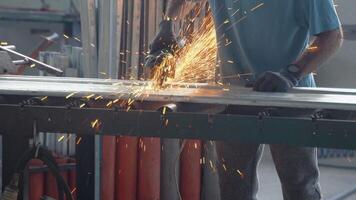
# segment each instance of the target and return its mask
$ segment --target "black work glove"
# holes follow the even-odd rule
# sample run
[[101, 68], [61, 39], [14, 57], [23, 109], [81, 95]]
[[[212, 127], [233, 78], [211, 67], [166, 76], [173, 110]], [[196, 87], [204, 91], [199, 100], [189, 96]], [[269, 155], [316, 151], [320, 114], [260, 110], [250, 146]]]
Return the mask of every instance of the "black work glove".
[[276, 72], [268, 71], [263, 74], [258, 78], [253, 87], [254, 92], [255, 91], [266, 92], [286, 92], [291, 88], [297, 86], [300, 80], [300, 76], [296, 73], [289, 72], [287, 67], [286, 69], [282, 69], [280, 72]]
[[177, 49], [178, 45], [175, 35], [173, 31], [173, 22], [170, 20], [165, 20], [160, 23], [160, 29], [158, 33], [150, 45], [150, 49], [149, 54], [146, 58], [145, 61], [145, 67], [152, 68], [157, 65], [161, 63], [164, 58], [164, 56], [169, 54], [173, 54], [176, 49]]

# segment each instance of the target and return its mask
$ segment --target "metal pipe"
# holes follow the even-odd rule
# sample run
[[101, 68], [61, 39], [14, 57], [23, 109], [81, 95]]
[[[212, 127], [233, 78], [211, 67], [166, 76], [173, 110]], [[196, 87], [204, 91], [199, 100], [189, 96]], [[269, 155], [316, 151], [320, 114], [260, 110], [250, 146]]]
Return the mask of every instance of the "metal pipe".
[[25, 60], [15, 60], [14, 59], [13, 64], [18, 65], [26, 65], [30, 63], [28, 60], [24, 59]]
[[6, 51], [13, 54], [21, 57], [30, 61], [31, 63], [36, 64], [37, 64], [37, 68], [40, 70], [45, 71], [48, 73], [53, 74], [59, 76], [63, 75], [64, 72], [60, 69], [54, 67], [39, 61], [28, 56], [22, 54], [18, 52], [11, 49], [7, 48], [4, 46], [0, 46], [0, 50]]
[[16, 50], [16, 46], [14, 45], [8, 45], [6, 46], [2, 46], [5, 48], [13, 50]]

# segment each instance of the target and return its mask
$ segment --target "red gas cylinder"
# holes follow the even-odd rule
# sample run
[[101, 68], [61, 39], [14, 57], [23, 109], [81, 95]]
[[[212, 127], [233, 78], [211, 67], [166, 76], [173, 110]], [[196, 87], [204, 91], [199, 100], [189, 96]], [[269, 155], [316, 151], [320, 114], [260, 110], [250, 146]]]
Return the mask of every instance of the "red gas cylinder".
[[161, 144], [159, 138], [140, 138], [139, 145], [139, 172], [138, 186], [139, 184], [138, 191], [138, 200], [156, 200], [160, 199], [160, 162]]
[[[58, 199], [58, 194], [57, 183], [55, 177], [49, 172], [47, 172], [46, 175], [46, 179], [45, 192], [46, 196], [52, 197], [53, 198]], [[62, 165], [67, 163], [68, 162], [67, 158], [63, 158], [59, 157], [55, 159], [58, 165]], [[68, 172], [66, 171], [62, 171], [61, 174], [65, 181], [68, 182]]]
[[202, 172], [200, 161], [201, 156], [202, 152], [201, 145], [202, 145], [201, 141], [197, 140], [185, 140], [185, 146], [181, 154], [180, 169], [180, 192], [183, 200], [200, 200], [201, 184], [201, 170]]
[[115, 169], [116, 141], [116, 137], [114, 136], [103, 136], [102, 139], [102, 155], [101, 176], [101, 199], [110, 200], [114, 200], [115, 190]]
[[[29, 200], [39, 200], [44, 194], [44, 178], [45, 176], [43, 172], [39, 172], [41, 173], [30, 173], [29, 176]], [[42, 161], [38, 159], [31, 159], [29, 163], [29, 167], [43, 167], [44, 165]]]
[[138, 137], [128, 137], [117, 137], [116, 154], [116, 179], [115, 200], [136, 200], [137, 194], [137, 175], [138, 145]]

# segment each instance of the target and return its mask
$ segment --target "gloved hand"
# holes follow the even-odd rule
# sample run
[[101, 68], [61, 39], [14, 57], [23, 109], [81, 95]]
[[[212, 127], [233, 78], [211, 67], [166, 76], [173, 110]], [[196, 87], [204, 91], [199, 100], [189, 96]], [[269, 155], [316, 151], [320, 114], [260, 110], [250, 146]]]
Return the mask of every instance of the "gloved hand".
[[151, 43], [150, 48], [149, 55], [146, 57], [145, 62], [145, 67], [151, 68], [159, 64], [160, 64], [166, 55], [171, 54], [175, 53], [174, 52], [177, 48], [178, 44], [175, 35], [173, 31], [173, 22], [170, 20], [165, 20], [160, 23], [160, 29], [158, 33]]
[[282, 69], [280, 72], [276, 72], [268, 71], [263, 74], [257, 80], [254, 85], [253, 89], [254, 91], [267, 92], [287, 92], [289, 88], [291, 88], [297, 86], [299, 82], [300, 78], [296, 73], [289, 72], [288, 69]]

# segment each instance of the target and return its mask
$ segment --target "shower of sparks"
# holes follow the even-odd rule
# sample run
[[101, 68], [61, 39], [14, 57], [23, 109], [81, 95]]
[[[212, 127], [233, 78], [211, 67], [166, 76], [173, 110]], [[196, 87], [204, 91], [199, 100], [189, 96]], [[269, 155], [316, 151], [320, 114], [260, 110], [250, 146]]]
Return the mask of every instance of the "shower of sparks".
[[[117, 96], [115, 101], [109, 101], [106, 106], [110, 108], [120, 100], [120, 106], [126, 108], [126, 112], [134, 108], [133, 103], [140, 100], [142, 101], [146, 98], [150, 96], [150, 92], [167, 88], [180, 87], [188, 87], [193, 83], [215, 83], [216, 77], [216, 70], [219, 64], [225, 62], [232, 64], [236, 64], [233, 60], [219, 61], [217, 63], [217, 49], [218, 45], [223, 45], [227, 46], [232, 44], [231, 40], [225, 38], [222, 42], [217, 43], [216, 30], [225, 25], [231, 27], [238, 23], [248, 16], [244, 16], [236, 21], [230, 21], [227, 19], [220, 25], [215, 28], [214, 20], [212, 15], [208, 14], [202, 21], [201, 25], [197, 28], [194, 31], [186, 41], [186, 43], [182, 48], [178, 49], [172, 54], [166, 54], [161, 63], [154, 67], [152, 78], [148, 83], [143, 85], [132, 80], [130, 84], [125, 86], [130, 87], [130, 92], [127, 94], [117, 92]], [[265, 5], [263, 3], [259, 3], [249, 10], [253, 11]], [[103, 96], [88, 96], [89, 98], [93, 98], [96, 100], [103, 99]], [[232, 75], [236, 78], [241, 78], [242, 75], [251, 75], [250, 74], [240, 74]], [[131, 52], [127, 50], [120, 52], [119, 54], [124, 55]], [[70, 94], [66, 97], [67, 99], [75, 95], [75, 92]], [[228, 88], [223, 88], [223, 91], [228, 91]], [[217, 82], [218, 85], [224, 85], [223, 83]], [[85, 106], [85, 104], [81, 104], [81, 108]], [[166, 113], [165, 109], [162, 113]], [[225, 78], [220, 75], [220, 78]]]
[[[211, 82], [215, 81], [215, 65], [217, 53], [216, 35], [215, 32], [214, 22], [211, 15], [209, 16], [205, 18], [203, 24], [192, 35], [193, 40], [177, 51], [174, 56], [166, 56], [161, 64], [155, 67], [156, 68], [152, 83], [152, 87], [159, 90], [164, 83], [188, 83]], [[166, 77], [162, 77], [162, 75], [167, 75]]]
[[[115, 103], [122, 99], [120, 106], [126, 107], [126, 111], [130, 111], [133, 107], [134, 102], [140, 100], [142, 101], [151, 95], [148, 92], [166, 88], [167, 85], [182, 85], [189, 88], [188, 84], [197, 83], [213, 83], [215, 80], [215, 74], [217, 54], [217, 44], [214, 23], [212, 15], [209, 15], [204, 18], [201, 26], [194, 31], [191, 38], [194, 38], [188, 41], [185, 46], [175, 52], [174, 55], [169, 55], [164, 58], [162, 63], [155, 67], [153, 77], [151, 81], [149, 81], [147, 85], [143, 85], [138, 82], [132, 81], [129, 86], [131, 90], [129, 95], [120, 94], [119, 91], [115, 101], [109, 101], [106, 106], [110, 107]], [[104, 98], [101, 96], [88, 95], [86, 99], [93, 99], [98, 100]], [[76, 91], [66, 96], [67, 100], [76, 94]], [[82, 104], [79, 108], [83, 108], [87, 104]], [[168, 126], [168, 120], [166, 120], [164, 125]], [[165, 107], [163, 113], [164, 115], [167, 111]], [[227, 41], [227, 43], [231, 43], [231, 41]], [[120, 52], [120, 54], [124, 54], [124, 52]]]

